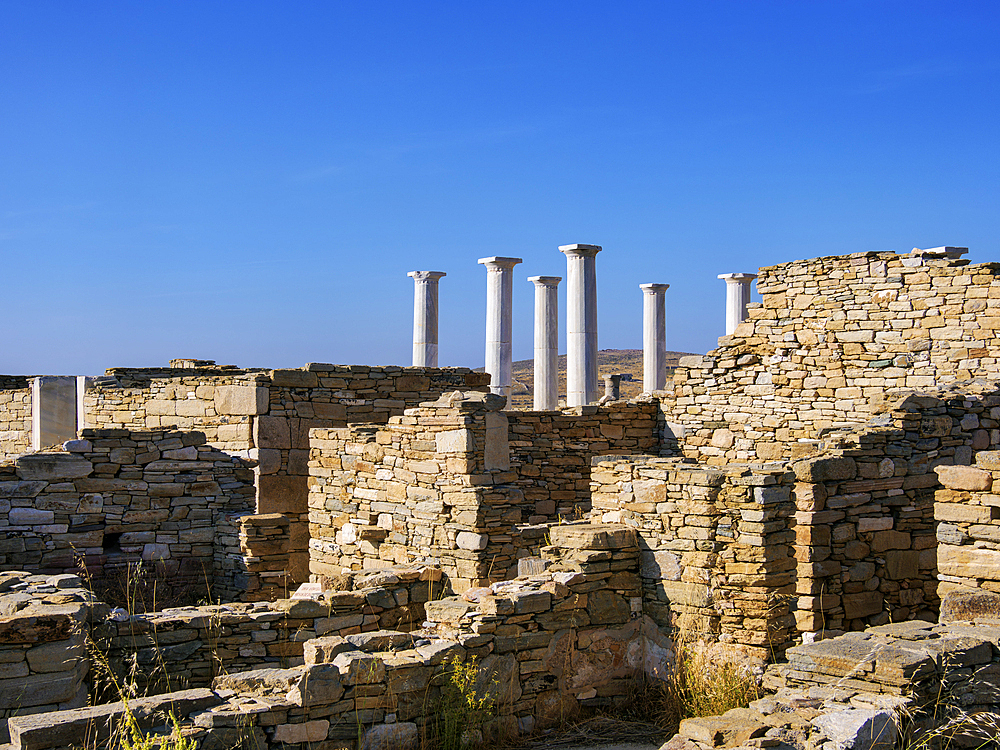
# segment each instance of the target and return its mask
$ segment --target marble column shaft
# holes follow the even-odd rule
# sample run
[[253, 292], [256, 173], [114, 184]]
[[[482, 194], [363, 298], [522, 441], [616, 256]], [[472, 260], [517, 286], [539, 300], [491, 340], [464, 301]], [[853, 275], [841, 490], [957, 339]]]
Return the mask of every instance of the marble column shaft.
[[596, 254], [602, 250], [601, 246], [584, 244], [572, 244], [558, 247], [567, 256], [567, 405], [572, 407], [591, 404], [597, 401], [599, 392], [597, 355], [598, 349]]
[[721, 274], [717, 277], [726, 281], [726, 336], [732, 335], [739, 324], [747, 318], [747, 306], [750, 302], [751, 288], [751, 283], [757, 278], [757, 274], [741, 273], [731, 273], [729, 274]]
[[436, 271], [412, 271], [406, 274], [414, 279], [413, 362], [415, 367], [438, 367], [438, 280], [447, 273]]
[[551, 276], [535, 276], [527, 279], [535, 285], [533, 407], [537, 411], [550, 411], [558, 408], [558, 285], [562, 278]]
[[643, 295], [643, 392], [663, 390], [666, 384], [666, 324], [665, 293], [670, 285], [649, 283], [640, 285]]
[[480, 258], [478, 262], [486, 266], [487, 272], [486, 351], [486, 370], [491, 376], [490, 391], [505, 396], [509, 401], [511, 393], [512, 377], [512, 268], [523, 261], [519, 258], [501, 257]]

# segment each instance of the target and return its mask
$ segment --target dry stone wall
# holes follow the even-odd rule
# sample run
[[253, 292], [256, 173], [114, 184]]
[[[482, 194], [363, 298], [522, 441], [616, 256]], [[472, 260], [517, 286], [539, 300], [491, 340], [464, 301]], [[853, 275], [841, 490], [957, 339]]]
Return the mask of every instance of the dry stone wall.
[[957, 589], [974, 588], [996, 592], [1000, 591], [1000, 497], [996, 493], [1000, 488], [1000, 451], [979, 451], [975, 458], [975, 466], [937, 466], [935, 470], [940, 480], [941, 488], [936, 491], [934, 510], [937, 523], [937, 549], [938, 589], [942, 596]]
[[625, 456], [604, 456], [592, 460], [592, 518], [607, 523], [623, 523], [637, 530], [642, 547], [641, 573], [645, 611], [661, 626], [775, 652], [787, 646], [794, 633], [794, 621], [790, 613], [795, 581], [795, 532], [787, 519], [792, 515], [791, 476], [786, 465], [730, 466], [722, 470], [673, 459]]
[[[216, 575], [216, 556], [240, 556], [239, 548], [225, 550], [225, 539], [217, 540], [216, 527], [225, 515], [251, 512], [253, 500], [252, 473], [242, 460], [208, 446], [202, 433], [161, 431], [85, 430], [82, 439], [67, 442], [64, 451], [29, 454], [0, 465], [0, 562], [6, 569], [23, 569], [49, 574], [78, 571], [82, 564], [96, 579], [141, 561], [157, 564], [174, 584], [188, 584], [204, 590]], [[223, 582], [224, 587], [233, 591], [235, 585]]]
[[618, 402], [605, 406], [575, 407], [559, 413], [506, 411], [510, 426], [511, 465], [517, 475], [513, 483], [523, 492], [527, 506], [525, 521], [534, 524], [582, 517], [590, 508], [590, 466], [593, 457], [610, 453], [648, 454], [658, 451], [659, 438], [657, 405], [654, 401]]
[[0, 460], [8, 460], [31, 450], [31, 378], [18, 376], [0, 376]]
[[663, 402], [665, 428], [663, 450], [668, 453], [679, 451], [711, 464], [796, 457], [808, 454], [824, 429], [863, 422], [886, 389], [930, 387], [1000, 373], [994, 339], [1000, 324], [1000, 264], [968, 265], [957, 249], [901, 255], [883, 251], [805, 260], [760, 269], [757, 284], [763, 302], [749, 307], [749, 318], [705, 356], [683, 358]]

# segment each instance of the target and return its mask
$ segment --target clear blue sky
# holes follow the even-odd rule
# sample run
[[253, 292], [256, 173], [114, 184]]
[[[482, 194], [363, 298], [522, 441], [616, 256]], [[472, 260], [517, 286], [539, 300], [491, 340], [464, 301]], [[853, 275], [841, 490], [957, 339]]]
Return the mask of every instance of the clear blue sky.
[[702, 352], [713, 347], [724, 326], [724, 283], [716, 275], [818, 255], [956, 244], [969, 246], [972, 262], [1000, 261], [1000, 3], [964, 2], [545, 2], [133, 2], [6, 0], [0, 3], [0, 272], [2, 315], [0, 373], [94, 374], [109, 366], [159, 366], [172, 357], [206, 358], [246, 366], [299, 366], [306, 362], [410, 364], [413, 270], [441, 270], [441, 365], [483, 365], [485, 272], [476, 259], [498, 254], [525, 258], [515, 270], [514, 356], [531, 357], [532, 275], [566, 275], [560, 243], [603, 244], [598, 261], [600, 348], [641, 347], [641, 282], [668, 283], [668, 348]]

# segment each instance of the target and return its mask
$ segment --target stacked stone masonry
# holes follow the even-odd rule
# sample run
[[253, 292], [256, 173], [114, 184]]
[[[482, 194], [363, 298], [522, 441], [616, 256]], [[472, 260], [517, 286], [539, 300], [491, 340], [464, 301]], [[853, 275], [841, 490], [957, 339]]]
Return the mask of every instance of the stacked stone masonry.
[[142, 561], [159, 566], [175, 584], [182, 581], [205, 592], [217, 582], [220, 594], [234, 594], [239, 588], [232, 579], [242, 566], [237, 539], [216, 535], [229, 516], [253, 513], [253, 476], [242, 460], [206, 445], [204, 434], [192, 432], [105, 430], [84, 430], [82, 439], [67, 443], [64, 450], [24, 455], [16, 460], [0, 464], [0, 563], [7, 569], [24, 569], [47, 574], [75, 572], [85, 568], [94, 580]]
[[943, 249], [937, 253], [872, 252], [814, 259], [761, 268], [756, 284], [763, 302], [750, 306], [748, 319], [739, 325], [733, 335], [721, 338], [719, 347], [705, 356], [683, 358], [663, 402], [666, 427], [663, 451], [679, 451], [716, 465], [727, 461], [768, 460], [798, 455], [827, 428], [862, 422], [885, 390], [899, 388], [917, 389], [1000, 373], [994, 338], [1000, 323], [1000, 264], [969, 265], [956, 251]]
[[31, 450], [31, 377], [11, 376], [0, 376], [0, 460], [15, 457]]

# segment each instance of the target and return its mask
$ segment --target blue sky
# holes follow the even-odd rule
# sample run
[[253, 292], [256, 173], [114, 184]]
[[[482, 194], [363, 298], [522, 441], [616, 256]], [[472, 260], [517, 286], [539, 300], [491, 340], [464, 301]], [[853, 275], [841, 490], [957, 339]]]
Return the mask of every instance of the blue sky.
[[972, 262], [1000, 261], [1000, 5], [994, 2], [505, 2], [49, 2], [6, 0], [0, 4], [0, 246], [3, 319], [0, 373], [95, 374], [110, 366], [154, 366], [174, 357], [206, 358], [244, 366], [293, 367], [309, 362], [410, 364], [413, 270], [441, 270], [441, 365], [483, 365], [486, 272], [476, 259], [496, 254], [525, 259], [515, 270], [514, 357], [531, 357], [532, 275], [566, 275], [560, 243], [598, 243], [600, 348], [641, 347], [641, 282], [668, 283], [668, 348], [701, 352], [713, 347], [724, 326], [724, 274], [819, 255], [955, 244], [969, 246]]

